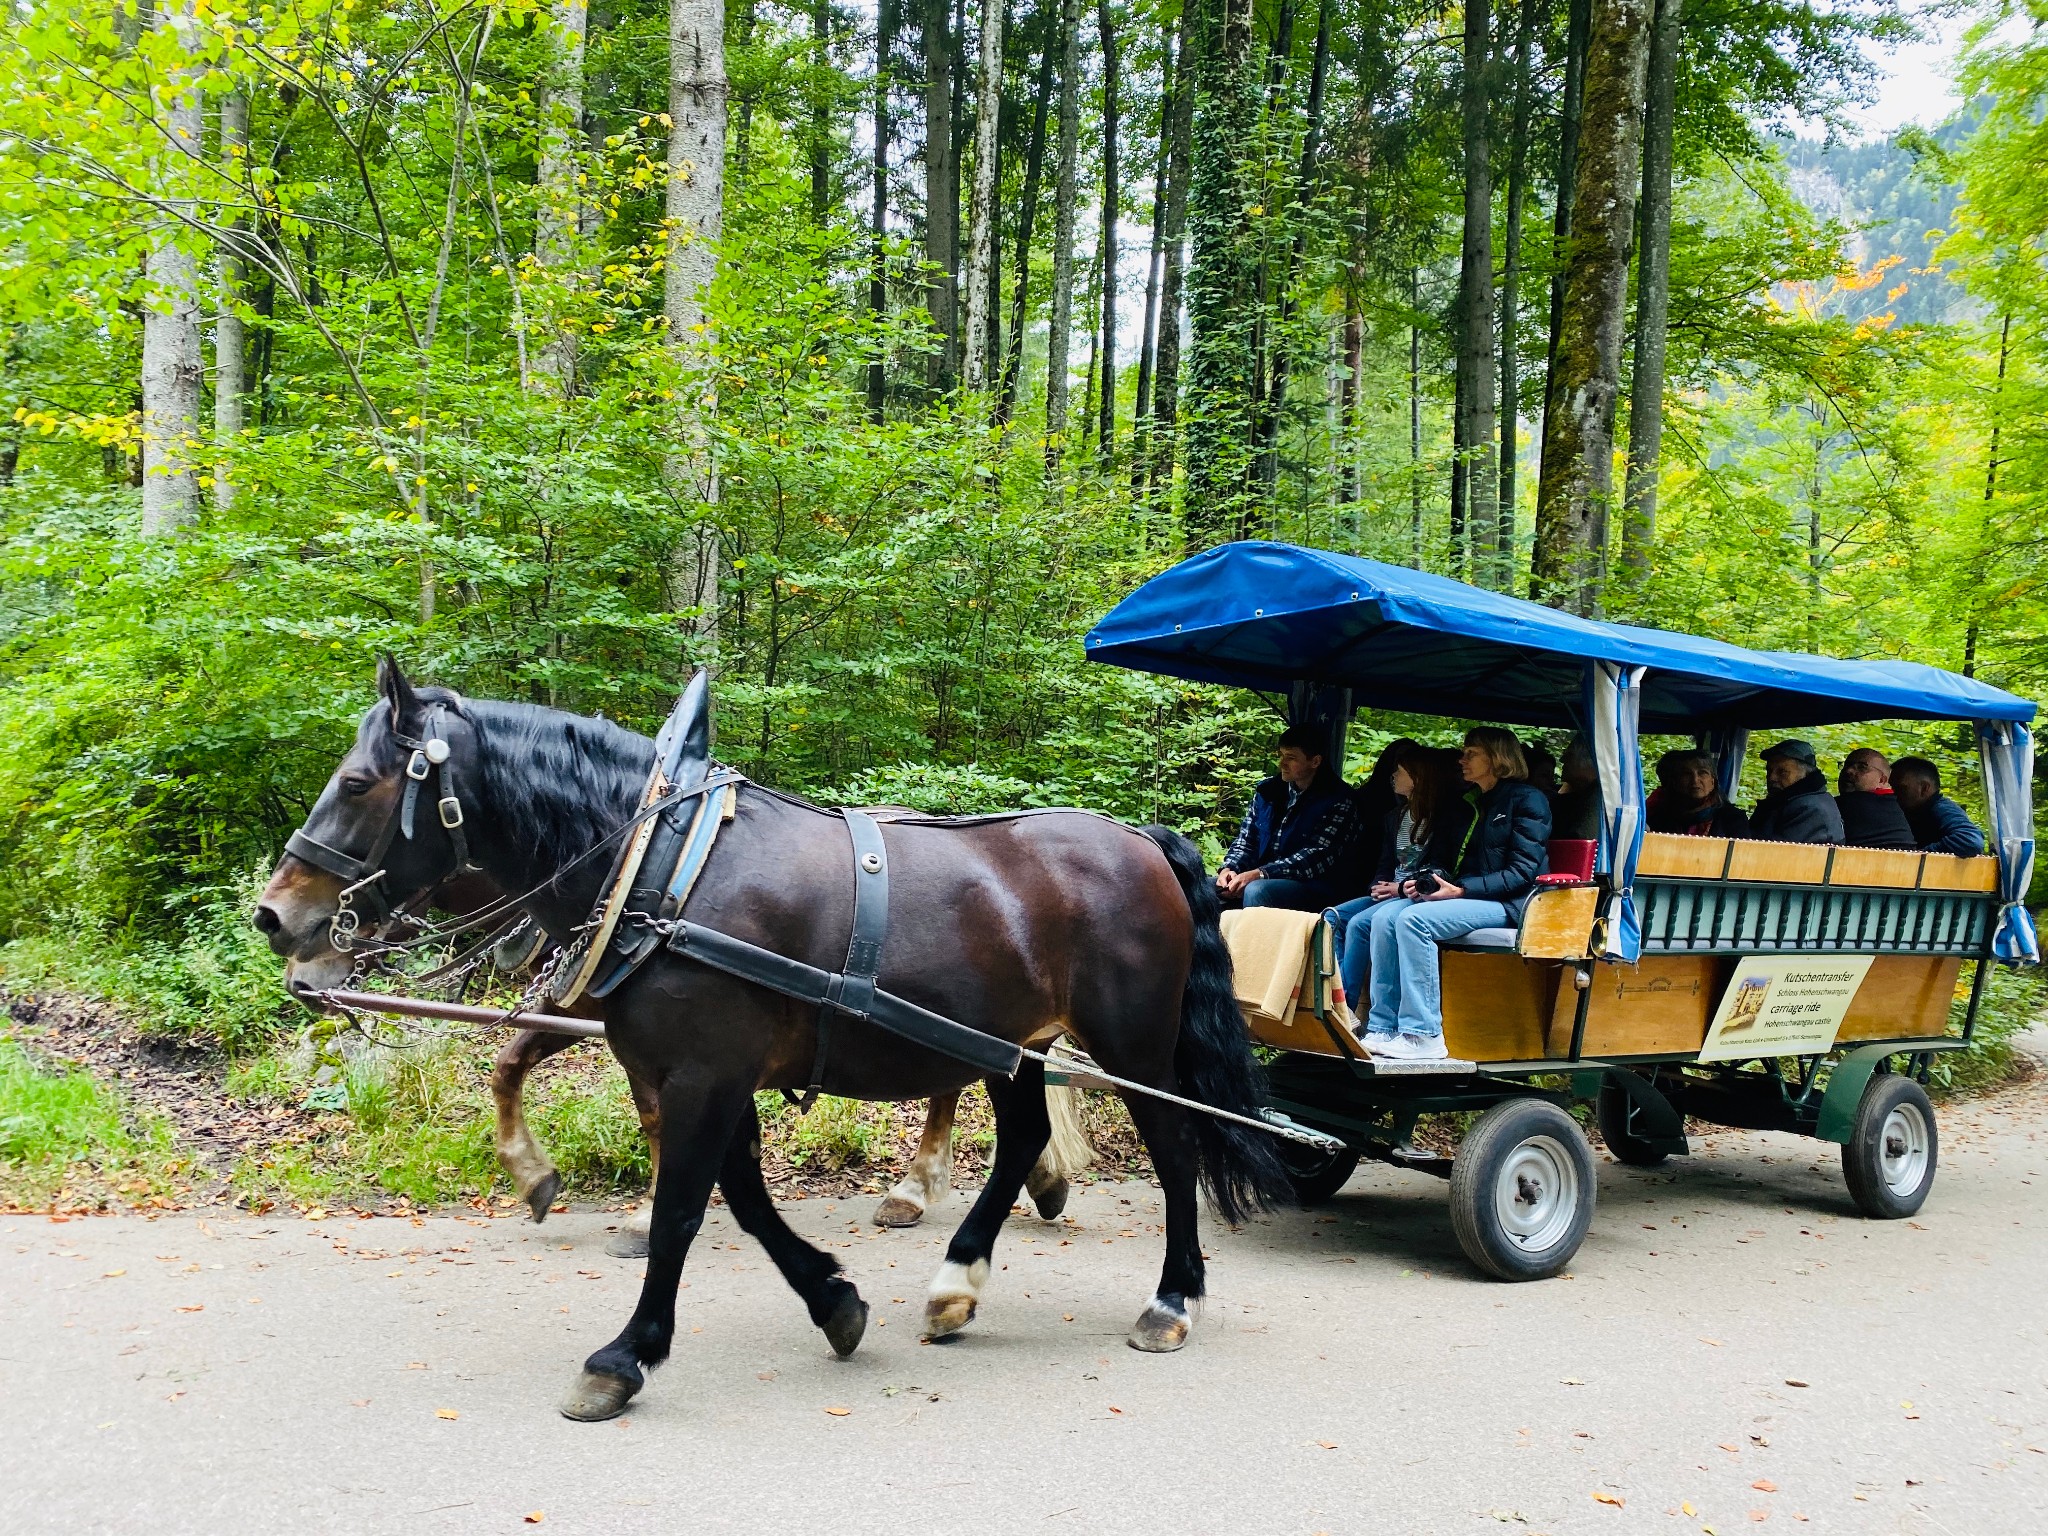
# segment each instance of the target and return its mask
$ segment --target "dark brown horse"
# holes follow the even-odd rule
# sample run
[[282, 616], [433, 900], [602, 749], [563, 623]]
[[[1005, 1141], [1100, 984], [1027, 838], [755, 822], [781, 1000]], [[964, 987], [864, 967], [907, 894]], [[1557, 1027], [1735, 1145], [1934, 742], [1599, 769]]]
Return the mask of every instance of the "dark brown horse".
[[[890, 873], [890, 928], [879, 984], [910, 1002], [1017, 1045], [1070, 1033], [1109, 1073], [1243, 1114], [1257, 1111], [1258, 1075], [1233, 995], [1214, 894], [1193, 845], [1164, 827], [1136, 831], [1083, 812], [961, 824], [898, 822], [882, 827]], [[442, 752], [439, 795], [454, 798], [470, 858], [502, 889], [534, 892], [523, 904], [551, 933], [568, 934], [589, 915], [605, 875], [592, 844], [632, 815], [652, 765], [652, 743], [605, 721], [414, 687], [387, 661], [375, 705], [311, 815], [262, 896], [254, 921], [290, 963], [290, 987], [307, 1001], [347, 980], [353, 962], [330, 942], [345, 883], [328, 865], [379, 871], [358, 882], [354, 902], [374, 915], [449, 878], [462, 858], [441, 817], [425, 816], [399, 839], [408, 769]], [[716, 1184], [740, 1225], [761, 1242], [838, 1354], [853, 1352], [869, 1311], [834, 1259], [797, 1237], [776, 1212], [759, 1169], [755, 1090], [806, 1086], [816, 1057], [818, 1009], [662, 949], [601, 1004], [610, 1046], [629, 1072], [656, 1092], [662, 1132], [647, 1268], [637, 1308], [618, 1337], [589, 1357], [562, 1410], [574, 1419], [615, 1417], [670, 1351], [682, 1266]], [[748, 784], [686, 904], [687, 921], [829, 971], [846, 956], [853, 918], [853, 863], [846, 824], [833, 814]], [[1128, 1342], [1154, 1353], [1180, 1348], [1205, 1281], [1195, 1208], [1198, 1177], [1228, 1221], [1286, 1194], [1285, 1172], [1260, 1133], [1139, 1094], [1125, 1097], [1164, 1191], [1168, 1234], [1162, 1275]], [[1042, 1066], [1027, 1059], [1014, 1078], [985, 1078], [999, 1128], [995, 1163], [927, 1295], [927, 1335], [954, 1333], [974, 1315], [999, 1229], [1048, 1135]], [[955, 1092], [976, 1070], [857, 1018], [836, 1022], [824, 1089], [842, 1097], [894, 1100]]]

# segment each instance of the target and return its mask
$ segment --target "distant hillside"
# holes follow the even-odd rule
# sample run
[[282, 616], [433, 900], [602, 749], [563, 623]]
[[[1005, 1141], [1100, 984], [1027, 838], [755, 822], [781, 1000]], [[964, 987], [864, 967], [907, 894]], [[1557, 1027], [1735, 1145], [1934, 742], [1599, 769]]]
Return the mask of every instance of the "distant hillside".
[[[1870, 290], [1850, 313], [1860, 317], [1892, 311], [1900, 324], [1936, 324], [1966, 320], [1977, 312], [1975, 303], [1961, 288], [1930, 268], [1939, 238], [1931, 233], [1948, 231], [1960, 190], [1937, 180], [1893, 137], [1861, 144], [1836, 143], [1800, 138], [1782, 144], [1791, 189], [1815, 212], [1852, 228], [1847, 252], [1864, 268], [1889, 255], [1903, 258], [1887, 283]], [[1975, 127], [1976, 112], [1968, 112], [1932, 131], [1931, 136], [1944, 148], [1954, 148]], [[1887, 300], [1887, 291], [1902, 280], [1909, 290], [1895, 300]]]

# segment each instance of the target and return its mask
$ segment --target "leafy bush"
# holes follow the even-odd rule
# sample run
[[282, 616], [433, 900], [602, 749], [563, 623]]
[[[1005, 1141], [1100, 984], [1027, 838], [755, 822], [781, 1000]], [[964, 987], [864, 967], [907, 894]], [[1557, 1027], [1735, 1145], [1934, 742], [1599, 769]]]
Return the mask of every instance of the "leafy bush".
[[0, 1034], [0, 1200], [40, 1205], [66, 1189], [76, 1192], [118, 1179], [129, 1196], [149, 1193], [182, 1167], [166, 1125], [156, 1121], [132, 1123], [115, 1094], [97, 1083], [87, 1072], [41, 1066], [13, 1040]]

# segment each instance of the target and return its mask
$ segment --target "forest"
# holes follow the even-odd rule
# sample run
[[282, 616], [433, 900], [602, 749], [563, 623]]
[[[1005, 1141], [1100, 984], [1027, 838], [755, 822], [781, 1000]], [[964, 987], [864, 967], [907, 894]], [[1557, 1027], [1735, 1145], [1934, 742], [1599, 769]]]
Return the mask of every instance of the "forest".
[[[230, 1043], [282, 1018], [274, 964], [242, 927], [248, 897], [349, 740], [385, 651], [422, 679], [654, 727], [694, 666], [713, 669], [721, 756], [763, 782], [823, 798], [964, 810], [1067, 802], [1182, 826], [1216, 853], [1269, 754], [1275, 702], [1086, 664], [1079, 636], [1137, 581], [1216, 541], [1267, 537], [1362, 553], [1588, 613], [1793, 650], [1930, 661], [2038, 698], [2048, 420], [2048, 4], [1983, 0], [1960, 56], [1952, 121], [1863, 142], [1846, 117], [1917, 20], [1898, 0], [1509, 0], [1488, 9], [1391, 0], [729, 0], [13, 1], [0, 67], [0, 930], [10, 973], [142, 993], [163, 1025]], [[1935, 754], [1973, 800], [1968, 742], [1909, 730], [1857, 738]], [[1354, 755], [1405, 729], [1447, 738], [1447, 723], [1362, 718]]]

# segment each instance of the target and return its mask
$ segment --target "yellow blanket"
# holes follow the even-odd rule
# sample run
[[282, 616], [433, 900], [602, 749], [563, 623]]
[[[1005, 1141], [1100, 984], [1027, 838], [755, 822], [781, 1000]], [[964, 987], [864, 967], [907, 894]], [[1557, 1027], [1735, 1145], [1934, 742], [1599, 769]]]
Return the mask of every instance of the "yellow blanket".
[[[1318, 942], [1321, 914], [1270, 908], [1255, 908], [1224, 912], [1221, 929], [1233, 961], [1235, 996], [1255, 1034], [1264, 1026], [1286, 1027], [1299, 1009], [1313, 1012], [1318, 997], [1325, 1011], [1334, 1013], [1340, 1027], [1350, 1027], [1350, 1016], [1335, 976], [1325, 974], [1317, 986], [1312, 945]], [[1333, 971], [1333, 945], [1323, 939], [1324, 970]]]

